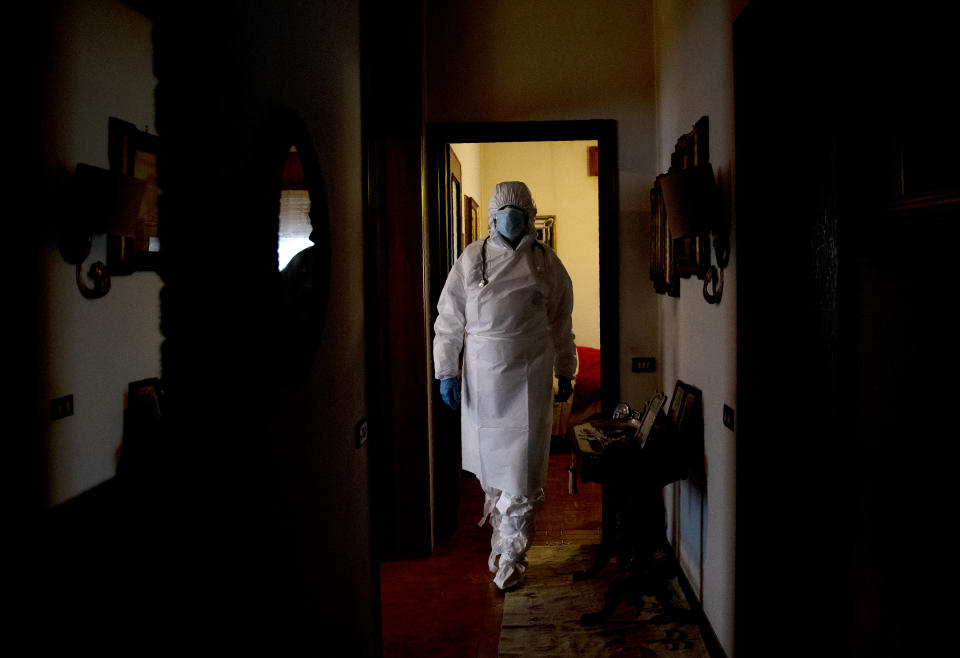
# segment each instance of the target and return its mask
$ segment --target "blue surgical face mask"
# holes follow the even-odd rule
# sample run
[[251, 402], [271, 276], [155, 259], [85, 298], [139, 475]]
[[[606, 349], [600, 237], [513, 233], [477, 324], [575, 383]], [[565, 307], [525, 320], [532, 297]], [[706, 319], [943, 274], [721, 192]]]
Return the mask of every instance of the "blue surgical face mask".
[[498, 232], [508, 239], [512, 241], [516, 240], [527, 232], [527, 224], [525, 212], [516, 208], [508, 207], [498, 211], [496, 215], [496, 227]]

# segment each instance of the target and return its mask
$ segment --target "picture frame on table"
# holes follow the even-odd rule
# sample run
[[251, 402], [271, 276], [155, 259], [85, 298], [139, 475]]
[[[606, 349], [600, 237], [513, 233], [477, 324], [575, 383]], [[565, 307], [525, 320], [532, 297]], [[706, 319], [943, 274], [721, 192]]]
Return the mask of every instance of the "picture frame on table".
[[669, 411], [667, 415], [670, 422], [678, 429], [682, 430], [698, 422], [702, 422], [702, 395], [700, 390], [678, 379], [670, 403]]
[[162, 386], [159, 378], [154, 377], [130, 382], [128, 385], [128, 408], [136, 408], [149, 411], [152, 415], [160, 416], [162, 412]]
[[656, 422], [660, 418], [662, 409], [665, 403], [666, 397], [664, 393], [660, 392], [648, 401], [637, 432], [637, 439], [642, 450], [646, 443]]

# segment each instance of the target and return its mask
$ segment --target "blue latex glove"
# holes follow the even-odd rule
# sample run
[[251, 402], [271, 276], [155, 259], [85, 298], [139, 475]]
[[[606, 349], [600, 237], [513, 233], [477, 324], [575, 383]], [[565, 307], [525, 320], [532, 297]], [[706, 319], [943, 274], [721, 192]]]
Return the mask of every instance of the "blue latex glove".
[[450, 377], [452, 378], [442, 379], [440, 386], [441, 396], [445, 403], [453, 409], [457, 409], [460, 401], [460, 392], [458, 382], [456, 377]]
[[564, 377], [558, 377], [558, 393], [555, 397], [555, 402], [566, 402], [571, 396], [573, 391], [571, 379]]

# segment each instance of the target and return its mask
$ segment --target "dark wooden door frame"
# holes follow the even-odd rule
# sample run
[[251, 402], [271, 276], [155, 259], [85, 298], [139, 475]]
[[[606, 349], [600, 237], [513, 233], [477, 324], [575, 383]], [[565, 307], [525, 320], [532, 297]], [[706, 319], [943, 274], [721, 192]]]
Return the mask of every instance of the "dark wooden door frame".
[[[397, 558], [430, 556], [432, 543], [429, 455], [429, 390], [432, 383], [427, 373], [424, 278], [423, 192], [424, 168], [423, 155], [422, 4], [362, 2], [361, 124], [363, 145], [365, 335], [370, 479], [371, 533], [375, 562]], [[374, 580], [379, 585], [379, 567], [375, 568]]]
[[[461, 480], [459, 466], [461, 455], [460, 411], [451, 411], [434, 395], [432, 422], [433, 443], [431, 452], [432, 460], [433, 521], [434, 541], [438, 542], [450, 536], [456, 531], [459, 518], [459, 493]], [[438, 252], [429, 262], [430, 270], [448, 273], [461, 252], [460, 225], [451, 204], [456, 195], [462, 197], [462, 167], [451, 147], [445, 143], [438, 154], [438, 158], [435, 179], [438, 185], [437, 195], [436, 220], [430, 224], [437, 236]], [[432, 322], [436, 319], [436, 308], [439, 295], [439, 289], [430, 304]], [[460, 189], [454, 189], [454, 179]]]
[[[445, 249], [450, 239], [439, 213], [447, 197], [445, 167], [447, 145], [454, 143], [515, 142], [593, 140], [598, 141], [599, 165], [599, 231], [601, 367], [601, 396], [604, 413], [610, 413], [619, 401], [619, 280], [618, 245], [619, 191], [617, 161], [617, 128], [615, 120], [580, 120], [576, 121], [464, 123], [431, 123], [426, 126], [426, 170], [427, 254], [428, 262], [430, 327], [435, 322], [437, 302], [447, 274], [452, 266]], [[441, 535], [451, 525], [438, 517], [434, 522]], [[434, 390], [434, 413], [444, 411], [437, 390]], [[434, 492], [435, 500], [452, 494], [437, 487]], [[434, 427], [442, 425], [435, 416]]]

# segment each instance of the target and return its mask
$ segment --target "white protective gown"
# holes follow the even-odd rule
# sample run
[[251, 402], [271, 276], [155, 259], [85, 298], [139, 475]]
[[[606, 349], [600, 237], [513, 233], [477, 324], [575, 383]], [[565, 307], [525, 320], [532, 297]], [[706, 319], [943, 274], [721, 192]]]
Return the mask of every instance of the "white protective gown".
[[[571, 315], [573, 302], [571, 279], [554, 251], [536, 240], [535, 223], [536, 209], [523, 183], [500, 183], [490, 204], [490, 237], [485, 241], [486, 285], [481, 286], [484, 239], [471, 243], [457, 260], [448, 277], [439, 300], [434, 343], [435, 377], [441, 379], [457, 376], [460, 366], [459, 355], [463, 347], [461, 431], [463, 469], [476, 474], [485, 490], [498, 490], [522, 497], [537, 497], [546, 479], [552, 426], [553, 374], [573, 379], [577, 363]], [[529, 230], [515, 250], [495, 229], [495, 212], [508, 202], [526, 210]]]

